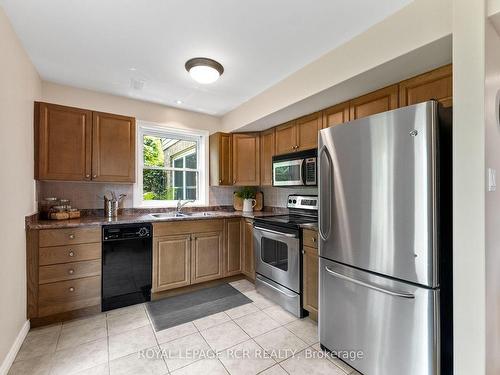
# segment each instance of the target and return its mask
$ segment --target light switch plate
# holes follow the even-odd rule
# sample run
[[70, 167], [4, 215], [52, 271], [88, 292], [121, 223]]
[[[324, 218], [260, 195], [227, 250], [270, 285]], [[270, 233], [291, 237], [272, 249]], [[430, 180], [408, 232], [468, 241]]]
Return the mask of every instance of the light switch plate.
[[496, 170], [491, 168], [488, 168], [488, 191], [491, 192], [496, 191]]

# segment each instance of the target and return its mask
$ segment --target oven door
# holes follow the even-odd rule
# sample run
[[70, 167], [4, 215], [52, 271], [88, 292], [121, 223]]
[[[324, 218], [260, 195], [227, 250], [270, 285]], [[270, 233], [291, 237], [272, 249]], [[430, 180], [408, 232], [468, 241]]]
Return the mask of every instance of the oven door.
[[279, 230], [255, 226], [254, 231], [255, 266], [256, 272], [297, 293], [300, 293], [300, 245], [299, 232], [292, 230], [285, 232], [277, 231]]
[[304, 159], [296, 159], [292, 160], [277, 161], [273, 162], [273, 186], [299, 186], [304, 185], [303, 171], [303, 167]]

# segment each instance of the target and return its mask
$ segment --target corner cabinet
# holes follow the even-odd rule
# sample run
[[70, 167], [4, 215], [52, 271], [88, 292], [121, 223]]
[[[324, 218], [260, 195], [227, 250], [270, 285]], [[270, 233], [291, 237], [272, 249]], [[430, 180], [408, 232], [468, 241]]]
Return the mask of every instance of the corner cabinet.
[[117, 182], [135, 182], [135, 118], [110, 114], [40, 102], [35, 102], [35, 178], [41, 180], [84, 181]]
[[232, 143], [233, 151], [232, 153], [233, 185], [240, 186], [260, 186], [260, 137], [259, 133], [234, 133], [232, 136]]

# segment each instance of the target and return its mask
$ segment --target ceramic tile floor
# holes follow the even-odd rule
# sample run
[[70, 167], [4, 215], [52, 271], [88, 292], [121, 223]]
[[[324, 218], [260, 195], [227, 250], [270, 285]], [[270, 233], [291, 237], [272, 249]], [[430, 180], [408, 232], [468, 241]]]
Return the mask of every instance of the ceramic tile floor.
[[52, 375], [90, 374], [95, 375], [129, 375], [198, 374], [211, 375], [222, 374], [241, 375], [263, 374], [268, 375], [291, 374], [329, 374], [336, 375], [357, 374], [350, 367], [335, 359], [321, 355], [318, 340], [317, 323], [307, 318], [299, 320], [255, 291], [253, 284], [245, 280], [239, 280], [231, 284], [255, 302], [158, 332], [154, 331], [144, 305], [137, 305], [104, 313], [87, 318], [32, 330], [29, 333], [18, 354], [9, 374]]

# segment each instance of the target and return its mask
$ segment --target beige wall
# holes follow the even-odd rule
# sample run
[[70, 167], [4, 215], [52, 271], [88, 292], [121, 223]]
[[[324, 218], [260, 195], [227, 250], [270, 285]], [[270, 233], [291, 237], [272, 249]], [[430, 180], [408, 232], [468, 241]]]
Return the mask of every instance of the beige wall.
[[[425, 45], [451, 34], [452, 30], [451, 13], [452, 0], [415, 0], [407, 6], [343, 45], [326, 54], [240, 106], [223, 116], [223, 125], [226, 130], [230, 131], [246, 125], [305, 99], [387, 62]], [[411, 65], [412, 61], [406, 61], [406, 65]], [[431, 54], [427, 59], [433, 59]], [[299, 48], [296, 53], [301, 53]]]
[[163, 124], [172, 127], [207, 130], [211, 133], [221, 130], [221, 123], [220, 118], [212, 116], [189, 111], [180, 110], [175, 108], [114, 95], [66, 86], [44, 81], [42, 84], [42, 100], [47, 102], [90, 109], [104, 112], [108, 112], [136, 117], [137, 120]]
[[24, 217], [34, 211], [33, 150], [33, 101], [40, 98], [41, 90], [41, 81], [15, 34], [2, 8], [0, 6], [0, 44], [2, 51], [0, 62], [0, 172], [1, 179], [0, 192], [2, 199], [2, 213], [0, 217], [0, 237], [2, 241], [0, 248], [0, 293], [1, 306], [0, 311], [0, 364], [7, 365], [5, 359], [15, 340], [26, 321], [26, 282]]
[[453, 0], [453, 153], [453, 228], [454, 316], [454, 362], [456, 375], [485, 374], [485, 368], [485, 180], [485, 4], [485, 0]]
[[487, 22], [486, 29], [486, 57], [485, 80], [485, 110], [486, 132], [486, 151], [485, 155], [486, 167], [495, 169], [498, 175], [497, 180], [499, 184], [496, 191], [486, 193], [485, 202], [486, 226], [486, 343], [486, 357], [487, 375], [500, 374], [500, 273], [498, 269], [500, 262], [500, 140], [499, 106], [500, 92], [500, 38], [491, 23]]

